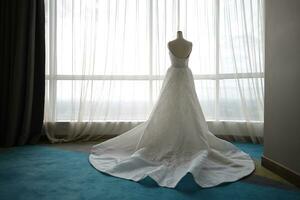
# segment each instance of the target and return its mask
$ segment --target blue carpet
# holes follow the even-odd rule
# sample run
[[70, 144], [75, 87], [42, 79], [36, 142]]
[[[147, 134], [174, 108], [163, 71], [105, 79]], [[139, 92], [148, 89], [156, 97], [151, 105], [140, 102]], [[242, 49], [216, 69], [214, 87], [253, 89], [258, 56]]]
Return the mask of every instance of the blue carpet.
[[249, 154], [250, 154], [253, 159], [260, 159], [262, 155], [263, 150], [263, 146], [261, 145], [254, 144], [248, 143], [234, 143], [234, 145], [238, 147], [240, 149]]
[[[266, 200], [285, 199], [300, 200], [300, 192], [297, 190], [286, 190], [279, 188], [257, 184], [250, 183], [246, 181], [222, 184], [216, 187], [205, 189], [198, 186], [193, 180], [192, 176], [189, 174], [183, 178], [175, 189], [171, 189], [159, 187], [154, 181], [149, 178], [144, 179], [138, 183], [106, 175], [95, 170], [88, 162], [88, 154], [86, 153], [63, 150], [49, 147], [37, 146], [25, 146], [8, 149], [0, 154], [0, 200], [28, 199], [33, 200], [47, 199], [56, 200], [62, 199], [67, 200], [75, 199], [128, 200], [146, 200], [161, 199], [182, 200], [189, 199], [232, 200], [236, 199], [241, 200], [247, 199], [252, 200], [268, 199]], [[254, 158], [259, 158], [262, 153], [262, 146], [251, 144], [235, 144], [240, 148], [249, 153]]]

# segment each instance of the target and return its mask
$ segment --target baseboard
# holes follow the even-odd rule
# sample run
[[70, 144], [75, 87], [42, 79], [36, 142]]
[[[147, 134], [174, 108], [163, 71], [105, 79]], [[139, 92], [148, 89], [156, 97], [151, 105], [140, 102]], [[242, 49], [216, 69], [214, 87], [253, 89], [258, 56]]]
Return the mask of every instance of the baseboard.
[[221, 139], [231, 142], [235, 142], [250, 143], [259, 144], [263, 144], [263, 137], [258, 136], [254, 137], [248, 136], [229, 135], [218, 135], [216, 134], [215, 136]]
[[300, 187], [300, 174], [299, 174], [292, 170], [271, 159], [263, 155], [261, 158], [261, 165], [266, 168], [270, 170], [275, 173], [284, 178], [291, 183], [298, 187]]

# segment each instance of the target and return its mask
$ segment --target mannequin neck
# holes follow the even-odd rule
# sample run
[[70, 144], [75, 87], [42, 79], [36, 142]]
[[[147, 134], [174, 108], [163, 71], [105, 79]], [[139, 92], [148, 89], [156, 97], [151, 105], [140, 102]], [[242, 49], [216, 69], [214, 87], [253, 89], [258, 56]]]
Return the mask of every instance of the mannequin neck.
[[183, 39], [182, 31], [178, 31], [177, 34], [177, 38], [179, 39]]

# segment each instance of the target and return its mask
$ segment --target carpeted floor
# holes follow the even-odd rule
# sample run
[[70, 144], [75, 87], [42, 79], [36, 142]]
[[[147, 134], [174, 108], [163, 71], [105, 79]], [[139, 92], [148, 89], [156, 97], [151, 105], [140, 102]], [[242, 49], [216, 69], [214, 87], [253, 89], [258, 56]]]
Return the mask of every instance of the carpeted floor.
[[41, 145], [17, 147], [0, 150], [0, 200], [28, 199], [33, 200], [39, 199], [64, 200], [75, 199], [128, 200], [169, 199], [173, 200], [196, 199], [225, 200], [264, 199], [271, 200], [278, 199], [289, 200], [287, 199], [300, 200], [300, 190], [283, 179], [260, 166], [260, 158], [263, 149], [261, 145], [234, 143], [240, 148], [251, 155], [256, 161], [256, 169], [254, 173], [238, 182], [222, 184], [216, 187], [204, 189], [195, 184], [190, 173], [183, 178], [175, 189], [171, 189], [158, 187], [156, 183], [148, 177], [138, 183], [106, 175], [94, 169], [88, 162], [88, 153], [90, 148], [93, 143], [80, 143], [78, 144], [71, 144]]

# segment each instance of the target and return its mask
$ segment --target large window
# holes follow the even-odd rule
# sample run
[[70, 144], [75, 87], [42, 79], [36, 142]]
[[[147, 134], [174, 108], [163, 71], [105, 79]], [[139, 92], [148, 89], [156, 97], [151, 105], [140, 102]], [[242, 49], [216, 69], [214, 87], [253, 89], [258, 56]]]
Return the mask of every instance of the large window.
[[158, 96], [164, 75], [170, 64], [168, 54], [167, 43], [175, 38], [177, 29], [182, 30], [185, 38], [194, 43], [189, 65], [194, 75], [197, 93], [204, 113], [207, 120], [217, 121], [221, 120], [236, 121], [263, 121], [263, 79], [264, 75], [263, 0], [122, 0], [90, 0], [82, 1], [58, 0], [46, 0], [46, 29], [47, 51], [46, 88], [45, 120], [50, 122], [65, 121], [123, 121], [146, 120]]

